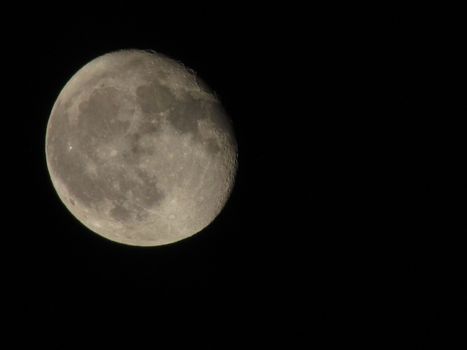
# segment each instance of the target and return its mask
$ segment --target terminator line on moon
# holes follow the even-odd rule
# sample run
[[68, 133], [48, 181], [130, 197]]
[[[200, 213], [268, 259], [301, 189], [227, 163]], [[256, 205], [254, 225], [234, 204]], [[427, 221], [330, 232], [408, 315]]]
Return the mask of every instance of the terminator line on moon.
[[46, 158], [51, 180], [61, 200], [72, 214], [89, 229], [110, 240], [134, 246], [156, 246], [175, 242], [193, 235], [211, 223], [223, 208], [233, 187], [237, 166], [237, 146], [230, 120], [216, 96], [193, 72], [174, 60], [154, 52], [139, 50], [122, 50], [101, 56], [88, 63], [71, 78], [60, 93], [54, 105], [48, 122], [46, 136]]

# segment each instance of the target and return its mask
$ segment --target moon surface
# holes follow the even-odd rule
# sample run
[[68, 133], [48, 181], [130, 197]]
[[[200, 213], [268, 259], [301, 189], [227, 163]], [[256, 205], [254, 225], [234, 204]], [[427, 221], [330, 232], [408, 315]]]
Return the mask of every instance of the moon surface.
[[80, 69], [63, 88], [54, 105], [48, 122], [46, 136], [46, 160], [52, 182], [62, 202], [77, 219], [92, 231], [106, 238], [120, 243], [137, 246], [156, 246], [172, 243], [196, 234], [212, 222], [224, 207], [233, 187], [237, 166], [237, 145], [230, 120], [217, 97], [190, 69], [167, 57], [151, 51], [135, 50], [123, 50], [106, 54], [93, 60]]

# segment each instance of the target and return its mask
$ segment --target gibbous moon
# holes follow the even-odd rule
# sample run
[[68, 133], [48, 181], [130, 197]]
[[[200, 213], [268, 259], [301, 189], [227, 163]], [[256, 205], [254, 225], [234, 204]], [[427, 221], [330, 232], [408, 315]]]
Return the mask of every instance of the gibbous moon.
[[167, 57], [153, 52], [138, 50], [123, 50], [98, 57], [81, 68], [66, 84], [55, 102], [48, 122], [46, 136], [46, 158], [51, 180], [61, 200], [71, 213], [84, 225], [101, 236], [120, 243], [137, 246], [156, 246], [172, 243], [196, 234], [212, 222], [225, 205], [233, 186], [237, 167], [237, 145], [230, 121], [217, 97], [190, 69]]

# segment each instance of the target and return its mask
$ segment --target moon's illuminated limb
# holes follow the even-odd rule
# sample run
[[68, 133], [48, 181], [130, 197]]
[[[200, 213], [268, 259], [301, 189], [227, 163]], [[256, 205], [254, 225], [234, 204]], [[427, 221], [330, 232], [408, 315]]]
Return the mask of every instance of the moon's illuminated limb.
[[221, 211], [231, 191], [237, 167], [237, 146], [229, 120], [217, 98], [192, 72], [179, 63], [156, 53], [137, 50], [126, 50], [103, 55], [87, 64], [70, 79], [57, 98], [48, 123], [46, 139], [46, 156], [50, 176], [60, 198], [73, 215], [91, 230], [109, 239], [122, 243], [141, 246], [153, 246], [171, 243], [193, 235], [208, 225]]

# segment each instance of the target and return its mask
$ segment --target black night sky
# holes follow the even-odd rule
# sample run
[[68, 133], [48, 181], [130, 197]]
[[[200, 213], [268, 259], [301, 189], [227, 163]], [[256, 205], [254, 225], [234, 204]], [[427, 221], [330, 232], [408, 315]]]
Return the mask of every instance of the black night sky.
[[[4, 12], [2, 31], [5, 63], [2, 74], [9, 108], [3, 131], [4, 219], [2, 253], [2, 284], [6, 312], [13, 314], [12, 328], [27, 329], [42, 325], [73, 335], [74, 324], [104, 326], [119, 324], [124, 331], [133, 328], [152, 338], [164, 329], [200, 328], [197, 336], [218, 337], [227, 343], [285, 339], [289, 349], [302, 348], [301, 344], [320, 344], [322, 336], [330, 344], [347, 339], [369, 339], [371, 333], [377, 344], [383, 339], [410, 336], [425, 342], [462, 329], [454, 319], [466, 311], [466, 262], [461, 229], [454, 224], [462, 210], [454, 204], [466, 187], [454, 185], [461, 175], [453, 150], [459, 150], [456, 125], [441, 124], [440, 109], [446, 114], [442, 95], [434, 91], [441, 76], [433, 71], [427, 75], [434, 54], [433, 43], [442, 41], [428, 23], [414, 25], [412, 15], [395, 15], [349, 16], [347, 10], [250, 5], [178, 6], [165, 10], [156, 3], [142, 6], [116, 1], [112, 9], [91, 7], [81, 11], [64, 2], [61, 8], [28, 7]], [[233, 121], [239, 148], [239, 167], [235, 188], [224, 210], [209, 227], [191, 238], [172, 245], [153, 248], [136, 248], [113, 243], [89, 231], [71, 215], [57, 197], [47, 171], [44, 148], [47, 121], [54, 102], [62, 87], [79, 68], [101, 54], [124, 48], [151, 49], [177, 59], [196, 71], [216, 92]], [[86, 327], [80, 327], [77, 338], [87, 335]]]

